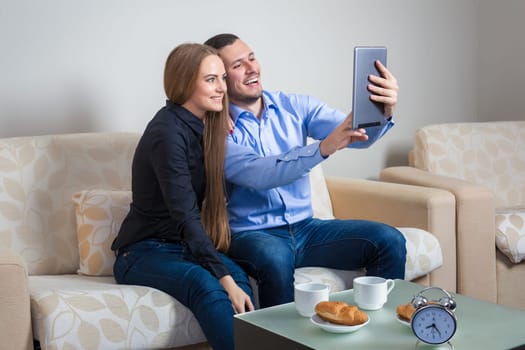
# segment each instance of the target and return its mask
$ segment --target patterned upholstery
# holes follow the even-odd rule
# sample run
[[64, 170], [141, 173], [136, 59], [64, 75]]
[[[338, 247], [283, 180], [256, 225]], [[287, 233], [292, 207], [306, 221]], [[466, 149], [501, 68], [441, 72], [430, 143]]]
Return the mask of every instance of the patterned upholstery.
[[514, 263], [519, 263], [525, 259], [525, 207], [521, 207], [517, 208], [509, 208], [496, 211], [496, 246]]
[[[117, 285], [110, 273], [114, 257], [109, 249], [112, 237], [116, 233], [129, 204], [131, 161], [139, 135], [130, 133], [90, 133], [0, 139], [0, 247], [7, 247], [19, 254], [25, 261], [28, 268], [33, 330], [43, 349], [107, 349], [126, 348], [130, 349], [163, 348], [201, 342], [205, 340], [199, 325], [189, 310], [170, 296], [149, 287]], [[431, 234], [419, 229], [401, 228], [407, 239], [407, 280], [426, 274], [442, 264], [441, 250], [437, 241]], [[321, 280], [332, 285], [333, 291], [349, 288], [354, 275], [363, 271], [341, 271], [319, 268], [305, 268], [296, 270], [296, 281]], [[312, 176], [314, 195], [313, 205], [316, 215], [321, 218], [333, 217], [330, 200], [321, 168], [316, 168]]]
[[77, 191], [94, 188], [130, 190], [131, 160], [138, 139], [136, 134], [119, 134], [82, 134], [12, 138], [0, 140], [0, 223], [0, 245], [9, 247], [20, 254], [26, 260], [29, 275], [77, 273], [79, 258], [74, 211], [71, 200], [72, 194]]
[[117, 285], [112, 277], [89, 277], [78, 275], [57, 275], [53, 276], [32, 276], [30, 280], [31, 304], [34, 332], [43, 349], [145, 349], [150, 348], [159, 349], [206, 341], [205, 337], [192, 313], [175, 299], [164, 293], [152, 288], [137, 286]]
[[512, 262], [519, 263], [525, 256], [525, 225], [523, 221], [525, 213], [525, 122], [512, 121], [514, 122], [469, 123], [444, 124], [429, 126], [419, 129], [416, 135], [413, 156], [414, 167], [433, 173], [461, 179], [487, 187], [492, 191], [496, 203], [497, 219], [496, 245]]
[[501, 208], [525, 205], [525, 122], [495, 122], [491, 123], [465, 123], [434, 125], [419, 129], [416, 134], [414, 150], [414, 167], [436, 174], [453, 177], [486, 186], [493, 191], [496, 201], [496, 207]]
[[128, 212], [132, 197], [130, 191], [87, 190], [74, 193], [72, 198], [74, 203], [76, 218], [79, 255], [79, 273], [87, 275], [100, 276], [112, 276], [115, 259], [115, 255], [111, 249], [111, 245], [117, 234], [124, 219]]

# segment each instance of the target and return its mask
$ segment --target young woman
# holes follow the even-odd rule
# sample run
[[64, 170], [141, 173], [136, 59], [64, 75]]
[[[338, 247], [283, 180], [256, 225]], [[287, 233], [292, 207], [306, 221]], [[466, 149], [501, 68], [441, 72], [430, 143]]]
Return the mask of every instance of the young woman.
[[168, 293], [190, 309], [197, 319], [210, 345], [215, 349], [233, 349], [233, 314], [253, 310], [249, 280], [243, 270], [223, 254], [229, 249], [230, 237], [224, 191], [224, 159], [229, 120], [227, 103], [224, 65], [214, 49], [201, 44], [182, 44], [174, 49], [167, 58], [164, 75], [164, 87], [168, 100], [149, 123], [136, 148], [132, 166], [132, 201], [130, 209], [112, 246], [118, 256], [114, 266], [114, 275], [118, 283], [150, 286]]

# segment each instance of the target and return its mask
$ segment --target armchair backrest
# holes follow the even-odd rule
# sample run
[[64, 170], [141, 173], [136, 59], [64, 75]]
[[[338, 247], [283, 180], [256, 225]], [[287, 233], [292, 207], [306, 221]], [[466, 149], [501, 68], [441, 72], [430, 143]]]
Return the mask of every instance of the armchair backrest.
[[525, 206], [525, 122], [519, 121], [510, 122], [455, 123], [426, 126], [416, 132], [413, 154], [413, 166], [432, 173], [461, 179], [488, 187], [493, 191], [497, 207]]

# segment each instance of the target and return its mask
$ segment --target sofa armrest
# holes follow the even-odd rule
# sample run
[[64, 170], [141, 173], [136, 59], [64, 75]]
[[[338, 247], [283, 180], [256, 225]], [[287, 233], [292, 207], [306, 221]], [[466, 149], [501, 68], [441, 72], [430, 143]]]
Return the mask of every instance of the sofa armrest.
[[341, 219], [363, 219], [383, 222], [396, 227], [413, 227], [425, 230], [436, 236], [440, 243], [443, 255], [443, 266], [430, 274], [430, 285], [438, 285], [450, 291], [456, 291], [456, 242], [454, 234], [455, 214], [455, 204], [453, 195], [446, 191], [430, 188], [375, 181], [336, 177], [327, 177], [326, 179], [335, 217]]
[[1, 347], [7, 349], [33, 349], [33, 341], [30, 308], [30, 303], [27, 272], [24, 262], [20, 256], [11, 250], [0, 247], [0, 286], [1, 284], [0, 293], [0, 339], [2, 339]]
[[433, 174], [420, 169], [409, 167], [391, 167], [383, 170], [380, 175], [380, 179], [384, 181], [443, 189], [453, 194], [456, 202], [456, 220], [457, 268], [457, 282], [458, 292], [474, 297], [493, 302], [497, 301], [497, 290], [495, 246], [495, 221], [494, 200], [492, 192], [487, 188], [461, 179]]

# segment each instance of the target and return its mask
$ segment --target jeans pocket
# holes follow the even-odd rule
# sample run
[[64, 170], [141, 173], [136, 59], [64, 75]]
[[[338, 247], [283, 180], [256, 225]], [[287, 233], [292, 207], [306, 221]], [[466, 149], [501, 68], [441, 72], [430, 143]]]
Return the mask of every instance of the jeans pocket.
[[137, 259], [137, 255], [132, 251], [126, 251], [119, 254], [116, 259], [113, 269], [114, 275], [115, 280], [119, 283], [126, 283], [126, 275], [129, 270], [133, 265]]

